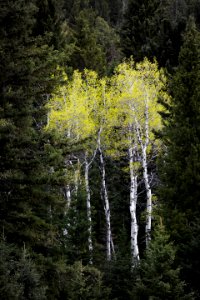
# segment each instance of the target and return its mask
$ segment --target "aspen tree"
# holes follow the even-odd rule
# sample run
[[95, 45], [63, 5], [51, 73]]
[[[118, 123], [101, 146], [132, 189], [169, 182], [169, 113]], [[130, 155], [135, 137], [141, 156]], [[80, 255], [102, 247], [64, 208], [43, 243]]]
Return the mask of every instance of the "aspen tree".
[[[129, 89], [130, 80], [126, 71], [127, 66], [126, 63], [124, 65], [120, 65], [117, 70], [111, 81], [111, 86], [110, 99], [114, 99], [115, 103], [112, 104], [110, 110], [110, 116], [112, 116], [112, 120], [113, 130], [117, 126], [121, 127], [120, 132], [122, 136], [120, 142], [114, 145], [121, 150], [121, 146], [122, 147], [127, 149], [129, 163], [130, 183], [130, 202], [129, 206], [131, 219], [131, 234], [130, 238], [131, 246], [131, 256], [132, 262], [131, 264], [133, 268], [138, 264], [139, 258], [138, 235], [138, 226], [136, 210], [138, 197], [137, 193], [138, 181], [137, 183], [138, 174], [137, 170], [138, 166], [138, 148], [137, 141], [135, 137], [134, 123], [130, 115], [129, 108], [127, 105], [127, 89]], [[125, 72], [121, 71], [124, 67]]]
[[[91, 201], [91, 197], [89, 183], [89, 169], [98, 151], [100, 160], [101, 176], [101, 183], [105, 217], [106, 223], [106, 256], [108, 261], [110, 261], [112, 257], [112, 252], [115, 257], [114, 245], [111, 232], [111, 225], [110, 206], [106, 182], [106, 177], [104, 153], [105, 143], [102, 143], [106, 134], [108, 122], [108, 115], [106, 103], [106, 79], [98, 80], [96, 72], [86, 70], [82, 73], [75, 71], [72, 82], [68, 84], [68, 88], [64, 87], [65, 90], [63, 96], [54, 101], [54, 108], [51, 113], [51, 126], [61, 126], [61, 128], [72, 142], [80, 142], [89, 138], [93, 141], [89, 150], [87, 143], [84, 147], [84, 159], [83, 163], [84, 167], [84, 172], [86, 195], [87, 214], [89, 226], [88, 230], [89, 234], [88, 243], [90, 252], [93, 252], [92, 239]], [[68, 190], [68, 194], [69, 196], [69, 187]]]
[[150, 239], [152, 211], [152, 194], [150, 184], [150, 177], [148, 173], [148, 168], [147, 155], [150, 147], [153, 141], [152, 129], [160, 128], [160, 118], [157, 112], [159, 108], [157, 101], [158, 96], [163, 84], [160, 78], [160, 72], [158, 71], [156, 63], [152, 64], [146, 60], [142, 63], [134, 65], [132, 61], [119, 65], [116, 71], [115, 77], [112, 83], [114, 89], [113, 94], [115, 97], [115, 111], [114, 113], [117, 125], [122, 127], [123, 136], [121, 140], [121, 145], [126, 146], [128, 150], [129, 154], [130, 182], [131, 189], [130, 196], [131, 230], [131, 245], [132, 261], [137, 261], [139, 258], [138, 244], [137, 243], [138, 229], [136, 212], [137, 200], [137, 192], [136, 183], [137, 173], [132, 172], [134, 171], [133, 165], [140, 165], [143, 171], [143, 179], [145, 187], [146, 197], [146, 226], [145, 230], [146, 236], [146, 245]]
[[[82, 74], [75, 70], [72, 82], [68, 82], [65, 86], [61, 87], [57, 94], [52, 100], [50, 118], [51, 122], [49, 126], [55, 127], [63, 132], [63, 135], [67, 136], [71, 143], [80, 143], [90, 137], [95, 136], [95, 124], [92, 117], [92, 110], [94, 109], [93, 105], [96, 105], [95, 88], [96, 77], [97, 77], [96, 73], [91, 71], [86, 71], [83, 75], [84, 79], [82, 78]], [[84, 157], [82, 164], [84, 165], [84, 173], [86, 196], [86, 203], [88, 227], [88, 247], [90, 255], [90, 263], [92, 263], [92, 254], [93, 250], [92, 233], [91, 203], [91, 198], [89, 180], [89, 169], [93, 161], [96, 154], [96, 149], [89, 150], [87, 147], [83, 149]], [[80, 166], [80, 158], [77, 159], [77, 169], [75, 172], [75, 177], [74, 181], [75, 187], [75, 193], [77, 196], [79, 170]], [[66, 187], [68, 204], [71, 199], [70, 186], [69, 185]]]
[[102, 190], [103, 201], [104, 205], [104, 209], [106, 224], [106, 256], [108, 261], [111, 261], [113, 254], [113, 258], [115, 258], [115, 249], [113, 241], [111, 226], [111, 217], [110, 204], [107, 187], [106, 180], [105, 158], [104, 160], [105, 150], [103, 149], [107, 147], [107, 134], [109, 129], [110, 121], [110, 113], [109, 115], [110, 108], [109, 103], [107, 103], [108, 98], [107, 95], [107, 85], [106, 87], [107, 82], [106, 79], [102, 79], [100, 82], [101, 91], [99, 101], [99, 113], [98, 111], [99, 125], [98, 138], [97, 142], [100, 159], [101, 172]]

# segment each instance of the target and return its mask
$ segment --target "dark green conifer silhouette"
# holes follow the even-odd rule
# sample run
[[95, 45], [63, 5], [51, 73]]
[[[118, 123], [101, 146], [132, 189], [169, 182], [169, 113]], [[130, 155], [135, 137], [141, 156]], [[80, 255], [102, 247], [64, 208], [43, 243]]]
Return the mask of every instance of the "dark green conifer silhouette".
[[162, 166], [160, 169], [162, 184], [160, 191], [160, 197], [163, 203], [163, 212], [165, 216], [165, 220], [172, 239], [178, 248], [177, 255], [181, 264], [183, 278], [191, 284], [191, 288], [199, 290], [198, 282], [200, 261], [196, 256], [195, 245], [193, 254], [193, 244], [198, 245], [193, 239], [198, 239], [198, 233], [195, 238], [193, 235], [194, 226], [197, 228], [199, 222], [200, 202], [200, 104], [200, 95], [199, 91], [200, 83], [200, 34], [195, 25], [193, 18], [191, 18], [188, 23], [186, 32], [184, 36], [184, 42], [179, 55], [179, 65], [173, 78], [171, 86], [172, 99], [169, 108], [169, 114], [163, 130], [163, 137], [166, 148], [166, 152], [163, 156], [162, 161]]

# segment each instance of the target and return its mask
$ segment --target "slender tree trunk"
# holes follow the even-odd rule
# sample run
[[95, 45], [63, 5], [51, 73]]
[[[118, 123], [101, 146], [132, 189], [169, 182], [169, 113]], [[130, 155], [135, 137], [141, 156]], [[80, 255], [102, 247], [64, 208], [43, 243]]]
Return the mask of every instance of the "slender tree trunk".
[[148, 104], [148, 97], [147, 97], [145, 106], [145, 125], [144, 142], [142, 139], [140, 127], [138, 123], [136, 121], [136, 126], [137, 136], [141, 147], [142, 153], [142, 157], [143, 177], [145, 186], [146, 194], [146, 224], [145, 228], [146, 240], [146, 246], [148, 246], [149, 242], [151, 239], [151, 231], [152, 211], [152, 194], [148, 176], [147, 153], [147, 149], [149, 142], [149, 125]]
[[130, 205], [131, 225], [131, 249], [132, 263], [132, 267], [135, 267], [138, 263], [140, 258], [139, 257], [138, 238], [138, 227], [136, 214], [137, 198], [137, 175], [134, 169], [134, 164], [135, 160], [134, 158], [135, 154], [135, 150], [131, 145], [129, 148], [129, 158], [130, 178]]
[[93, 262], [93, 256], [92, 258], [93, 253], [93, 249], [92, 234], [92, 226], [91, 209], [91, 196], [89, 182], [89, 169], [90, 165], [88, 162], [87, 151], [85, 154], [85, 179], [86, 197], [86, 203], [87, 211], [88, 229], [88, 247], [90, 255], [90, 258], [89, 263], [92, 264]]
[[112, 252], [114, 257], [115, 257], [115, 253], [114, 244], [112, 238], [111, 225], [111, 221], [110, 206], [107, 189], [106, 183], [106, 179], [105, 164], [102, 150], [101, 145], [101, 136], [100, 138], [101, 133], [101, 129], [100, 128], [98, 139], [98, 147], [100, 158], [100, 162], [102, 178], [102, 191], [104, 203], [104, 208], [106, 223], [106, 256], [108, 261], [111, 261], [112, 257]]
[[70, 186], [68, 183], [65, 188], [65, 197], [67, 201], [67, 206], [66, 204], [67, 210], [70, 208], [71, 202], [71, 193]]
[[151, 239], [151, 231], [152, 211], [152, 195], [149, 180], [147, 165], [147, 148], [149, 144], [149, 115], [148, 110], [149, 112], [148, 101], [148, 95], [146, 100], [145, 107], [145, 141], [143, 145], [142, 150], [143, 158], [142, 156], [143, 172], [143, 176], [145, 185], [146, 193], [146, 198], [147, 203], [146, 210], [146, 225], [145, 229], [146, 237], [146, 246], [148, 246], [148, 244]]
[[143, 147], [142, 152], [143, 153], [142, 157], [143, 173], [143, 177], [145, 185], [146, 193], [146, 224], [145, 228], [146, 240], [146, 246], [148, 246], [148, 244], [151, 239], [151, 229], [152, 211], [152, 195], [150, 186], [149, 181], [147, 167], [146, 148], [147, 147]]
[[78, 157], [77, 162], [77, 167], [74, 174], [74, 180], [75, 188], [74, 188], [76, 199], [78, 195], [78, 190], [80, 182], [80, 168], [81, 170], [80, 161]]
[[93, 264], [93, 250], [92, 231], [92, 221], [91, 202], [91, 197], [89, 181], [89, 171], [90, 167], [93, 162], [97, 152], [97, 147], [93, 154], [93, 156], [90, 160], [89, 162], [88, 157], [88, 153], [86, 150], [85, 155], [85, 163], [84, 161], [85, 167], [85, 180], [86, 198], [87, 217], [88, 223], [88, 247], [90, 255], [90, 259], [88, 263]]
[[[66, 208], [64, 213], [66, 214], [70, 207], [71, 203], [71, 187], [69, 183], [68, 183], [64, 186], [63, 191], [63, 193], [66, 200], [66, 206], [65, 206]], [[72, 166], [70, 165], [72, 165], [72, 161], [70, 159], [66, 159], [65, 162], [65, 174], [67, 177], [68, 171], [68, 165]]]
[[[68, 185], [66, 185], [63, 189], [64, 196], [66, 200], [66, 202], [64, 214], [66, 216], [68, 210], [69, 210], [71, 203], [71, 195], [70, 186]], [[63, 232], [64, 236], [67, 236], [68, 232], [67, 228], [64, 228]]]

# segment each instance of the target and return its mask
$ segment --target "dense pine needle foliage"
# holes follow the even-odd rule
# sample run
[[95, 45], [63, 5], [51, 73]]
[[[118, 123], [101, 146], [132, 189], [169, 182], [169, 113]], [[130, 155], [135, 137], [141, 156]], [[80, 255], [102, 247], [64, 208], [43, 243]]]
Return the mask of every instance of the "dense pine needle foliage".
[[177, 245], [179, 250], [178, 255], [183, 267], [182, 272], [187, 281], [191, 281], [191, 285], [195, 284], [198, 290], [198, 285], [196, 281], [198, 270], [199, 270], [196, 258], [191, 252], [192, 250], [189, 246], [194, 238], [192, 232], [194, 227], [193, 222], [198, 224], [199, 214], [199, 154], [200, 156], [199, 147], [199, 117], [199, 78], [200, 56], [199, 48], [200, 38], [200, 34], [196, 27], [193, 19], [190, 18], [184, 38], [184, 42], [179, 55], [179, 64], [174, 76], [171, 87], [172, 99], [168, 121], [163, 130], [165, 144], [166, 144], [166, 152], [162, 167], [161, 177], [163, 182], [160, 190], [164, 208], [165, 219], [173, 240]]

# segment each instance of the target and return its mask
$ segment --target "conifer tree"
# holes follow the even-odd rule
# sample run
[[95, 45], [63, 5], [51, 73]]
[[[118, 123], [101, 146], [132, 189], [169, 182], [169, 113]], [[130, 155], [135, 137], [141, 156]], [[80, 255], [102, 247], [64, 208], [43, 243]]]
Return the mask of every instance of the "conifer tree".
[[149, 247], [146, 251], [146, 255], [141, 261], [139, 268], [139, 276], [136, 281], [135, 286], [133, 290], [134, 299], [194, 299], [192, 294], [187, 296], [184, 291], [184, 282], [180, 278], [180, 269], [176, 266], [175, 261], [175, 257], [176, 251], [174, 246], [169, 240], [169, 236], [166, 232], [163, 226], [159, 226], [159, 227], [155, 229], [154, 238], [150, 243]]
[[[171, 86], [172, 93], [172, 97], [168, 112], [169, 114], [168, 120], [165, 120], [165, 125], [163, 131], [163, 140], [166, 147], [166, 152], [163, 156], [160, 169], [162, 184], [160, 191], [160, 196], [164, 206], [163, 210], [166, 224], [171, 236], [178, 248], [177, 256], [181, 264], [183, 277], [190, 286], [192, 288], [199, 290], [199, 286], [197, 282], [199, 275], [199, 259], [195, 256], [196, 251], [197, 241], [192, 233], [195, 223], [198, 224], [199, 213], [200, 209], [199, 195], [200, 187], [200, 129], [199, 125], [200, 119], [199, 91], [200, 81], [200, 33], [196, 27], [193, 19], [191, 18], [188, 24], [186, 32], [184, 36], [184, 42], [179, 55], [179, 65], [173, 78]], [[193, 244], [196, 245], [193, 250]]]
[[4, 235], [8, 243], [12, 243], [21, 248], [25, 244], [33, 256], [40, 255], [40, 264], [45, 268], [46, 260], [58, 256], [60, 246], [58, 241], [61, 234], [61, 229], [59, 224], [63, 209], [62, 199], [60, 195], [60, 189], [62, 177], [62, 165], [63, 161], [62, 150], [57, 150], [55, 146], [56, 142], [52, 135], [43, 131], [47, 121], [47, 112], [45, 105], [58, 79], [56, 69], [60, 59], [59, 52], [54, 50], [53, 43], [47, 32], [37, 33], [37, 20], [39, 9], [35, 1], [26, 2], [21, 1], [5, 1], [0, 3], [0, 45], [1, 59], [0, 66], [1, 70], [0, 81], [0, 147], [0, 230]]
[[122, 45], [122, 50], [126, 57], [133, 56], [134, 60], [141, 61], [145, 56], [152, 60], [155, 56], [160, 66], [168, 67], [171, 72], [171, 67], [176, 66], [178, 61], [178, 54], [182, 43], [181, 34], [185, 28], [186, 21], [188, 16], [188, 8], [185, 0], [167, 0], [163, 1], [153, 0], [142, 1], [134, 0], [130, 0], [125, 15], [121, 33]]
[[108, 23], [102, 18], [91, 8], [86, 8], [79, 11], [74, 14], [74, 18], [70, 21], [70, 29], [72, 41], [74, 44], [74, 50], [71, 56], [70, 65], [72, 68], [77, 69], [82, 71], [85, 68], [95, 71], [102, 75], [109, 72], [110, 67], [114, 64], [119, 61], [120, 57], [119, 42], [119, 38], [114, 29], [110, 27]]
[[32, 299], [36, 300], [41, 299], [46, 299], [45, 294], [46, 288], [42, 279], [41, 278], [41, 274], [34, 263], [30, 258], [28, 253], [25, 247], [21, 252], [13, 244], [9, 244], [2, 238], [0, 241], [0, 295], [1, 299], [28, 299]]
[[152, 58], [155, 54], [150, 53], [151, 43], [150, 45], [152, 34], [154, 34], [155, 27], [156, 26], [152, 27], [152, 20], [156, 10], [159, 4], [159, 0], [152, 0], [150, 1], [146, 0], [141, 2], [136, 0], [129, 1], [122, 26], [121, 36], [122, 38], [122, 48], [125, 55], [127, 57], [133, 56], [134, 60], [139, 61], [143, 60], [144, 57]]

